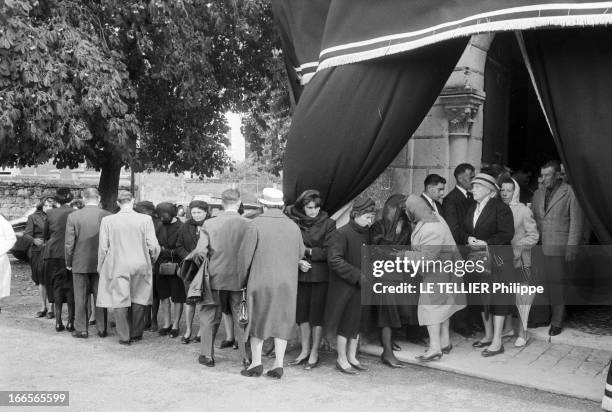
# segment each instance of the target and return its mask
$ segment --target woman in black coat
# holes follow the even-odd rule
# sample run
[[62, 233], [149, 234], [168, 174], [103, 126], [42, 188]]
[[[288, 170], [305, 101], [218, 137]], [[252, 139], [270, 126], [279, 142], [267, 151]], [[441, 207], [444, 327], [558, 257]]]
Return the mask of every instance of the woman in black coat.
[[[209, 208], [206, 202], [198, 200], [194, 200], [188, 205], [190, 218], [183, 224], [179, 233], [175, 251], [180, 260], [184, 260], [197, 245], [199, 239], [201, 226], [209, 216]], [[186, 318], [186, 330], [180, 342], [186, 344], [191, 343], [192, 327], [196, 306], [195, 304], [186, 303], [186, 308], [185, 312]], [[200, 333], [193, 340], [200, 342]], [[190, 284], [186, 284], [184, 289], [188, 290]]]
[[330, 271], [329, 285], [325, 315], [325, 325], [328, 332], [337, 335], [337, 358], [336, 367], [341, 373], [356, 374], [356, 370], [367, 371], [356, 358], [361, 321], [361, 247], [371, 243], [370, 228], [375, 218], [376, 212], [375, 202], [368, 198], [360, 198], [355, 200], [350, 215], [349, 223], [333, 232], [328, 252], [328, 260]]
[[[478, 173], [472, 181], [472, 191], [476, 205], [471, 207], [466, 215], [465, 228], [468, 235], [468, 248], [472, 251], [481, 251], [488, 247], [491, 263], [491, 275], [478, 275], [478, 281], [487, 283], [500, 282], [508, 284], [514, 282], [513, 253], [510, 245], [514, 234], [514, 222], [512, 212], [508, 205], [502, 202], [497, 195], [499, 188], [494, 178], [486, 173]], [[513, 296], [496, 293], [490, 293], [485, 295], [480, 294], [480, 302], [483, 306], [482, 316], [485, 329], [485, 336], [472, 345], [476, 348], [487, 348], [482, 352], [483, 356], [493, 356], [504, 352], [502, 337], [505, 316], [511, 313]], [[504, 247], [494, 247], [497, 245], [508, 245]]]
[[[299, 365], [308, 359], [307, 369], [313, 369], [318, 363], [318, 350], [322, 337], [324, 314], [328, 288], [329, 270], [327, 259], [328, 248], [331, 236], [336, 227], [334, 220], [330, 219], [327, 213], [321, 210], [322, 198], [319, 192], [315, 190], [307, 190], [301, 194], [293, 205], [287, 207], [286, 214], [299, 226], [306, 249], [306, 256], [299, 263], [297, 301], [296, 308], [296, 323], [300, 326], [301, 338], [301, 352], [295, 360], [288, 364], [293, 365]], [[312, 334], [312, 347], [309, 345]]]

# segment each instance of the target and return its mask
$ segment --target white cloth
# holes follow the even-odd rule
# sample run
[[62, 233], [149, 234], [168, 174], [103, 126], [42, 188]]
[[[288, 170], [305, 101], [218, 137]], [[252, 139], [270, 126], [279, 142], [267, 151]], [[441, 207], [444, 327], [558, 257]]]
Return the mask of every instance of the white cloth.
[[473, 218], [473, 225], [475, 229], [476, 225], [476, 224], [480, 215], [481, 215], [483, 209], [484, 209], [490, 198], [490, 196], [486, 196], [480, 203], [477, 203], [476, 209]]
[[11, 225], [5, 218], [0, 215], [0, 298], [2, 298], [10, 295], [11, 279], [11, 268], [9, 258], [7, 255], [8, 251], [12, 248], [16, 241], [16, 237]]

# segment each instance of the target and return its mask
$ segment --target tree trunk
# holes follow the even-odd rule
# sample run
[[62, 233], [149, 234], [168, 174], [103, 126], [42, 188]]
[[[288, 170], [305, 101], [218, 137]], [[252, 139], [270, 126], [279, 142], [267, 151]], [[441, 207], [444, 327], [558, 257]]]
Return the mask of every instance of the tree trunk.
[[111, 212], [115, 212], [118, 207], [116, 202], [119, 186], [121, 167], [122, 169], [121, 163], [110, 158], [101, 169], [101, 172], [99, 182], [99, 190], [101, 197], [101, 203], [103, 208]]

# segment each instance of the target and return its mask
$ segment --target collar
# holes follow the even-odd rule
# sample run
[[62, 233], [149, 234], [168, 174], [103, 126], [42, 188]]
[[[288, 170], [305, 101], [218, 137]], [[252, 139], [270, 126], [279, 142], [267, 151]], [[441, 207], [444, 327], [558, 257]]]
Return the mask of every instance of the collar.
[[436, 202], [427, 195], [428, 194], [422, 193], [422, 196], [425, 197], [428, 202], [433, 206], [435, 203]]
[[477, 210], [482, 211], [488, 202], [491, 198], [491, 196], [487, 196], [482, 202], [477, 205]]
[[456, 185], [456, 187], [463, 195], [463, 196], [467, 198], [468, 197], [467, 194], [467, 190], [458, 185]]
[[558, 179], [555, 183], [551, 188], [546, 188], [546, 191], [549, 192], [553, 192], [558, 188], [560, 187], [563, 182], [563, 180], [562, 179]]

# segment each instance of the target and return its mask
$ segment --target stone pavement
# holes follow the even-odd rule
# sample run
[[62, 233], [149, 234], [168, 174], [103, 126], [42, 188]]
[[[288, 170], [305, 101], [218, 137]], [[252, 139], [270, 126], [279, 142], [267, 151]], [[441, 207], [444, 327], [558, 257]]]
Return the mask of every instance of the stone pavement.
[[[536, 330], [535, 338], [524, 348], [514, 348], [514, 338], [504, 342], [505, 354], [487, 358], [481, 356], [481, 350], [472, 348], [473, 339], [466, 339], [457, 335], [452, 336], [453, 348], [449, 355], [444, 355], [441, 360], [422, 364], [416, 360], [415, 356], [422, 354], [425, 347], [401, 341], [397, 342], [403, 349], [395, 354], [398, 359], [404, 362], [499, 382], [533, 388], [554, 393], [601, 402], [608, 365], [612, 356], [612, 342], [608, 336], [607, 342], [600, 341], [595, 348], [579, 346], [580, 340], [571, 345], [572, 331], [565, 330], [559, 337], [566, 334], [566, 338], [554, 339], [552, 343], [538, 337], [542, 336], [542, 331]], [[382, 352], [382, 347], [372, 344], [362, 344], [361, 351], [378, 357]]]

